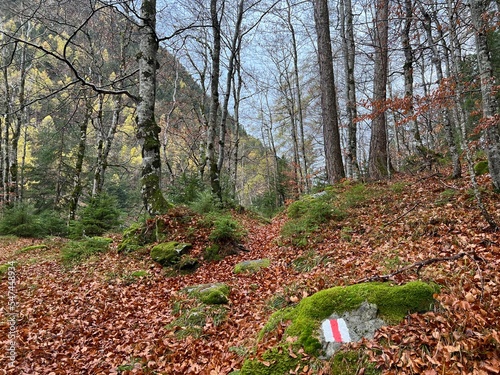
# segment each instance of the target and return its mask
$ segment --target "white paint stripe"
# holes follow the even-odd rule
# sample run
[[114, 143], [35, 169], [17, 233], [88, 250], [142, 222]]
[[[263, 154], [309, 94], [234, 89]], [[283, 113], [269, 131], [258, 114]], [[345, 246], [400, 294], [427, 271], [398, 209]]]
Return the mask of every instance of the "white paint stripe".
[[322, 329], [324, 337], [326, 342], [333, 342], [335, 341], [333, 335], [331, 327], [330, 321], [331, 320], [327, 319], [323, 321], [322, 325]]
[[343, 342], [351, 342], [351, 340], [348, 328], [344, 319], [338, 319], [337, 321], [340, 333], [341, 333], [342, 341]]

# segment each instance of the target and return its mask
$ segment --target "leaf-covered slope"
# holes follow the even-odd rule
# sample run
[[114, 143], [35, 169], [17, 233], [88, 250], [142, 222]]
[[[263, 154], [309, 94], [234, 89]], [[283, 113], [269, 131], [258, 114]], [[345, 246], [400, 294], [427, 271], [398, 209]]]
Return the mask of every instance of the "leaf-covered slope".
[[[0, 265], [15, 259], [17, 309], [16, 368], [10, 368], [8, 355], [0, 355], [0, 366], [7, 374], [135, 373], [188, 374], [225, 374], [240, 369], [245, 358], [261, 359], [261, 354], [281, 340], [288, 322], [281, 322], [255, 346], [257, 334], [276, 309], [294, 305], [305, 297], [325, 288], [350, 284], [377, 275], [389, 274], [402, 267], [425, 259], [450, 256], [462, 252], [470, 254], [453, 261], [436, 262], [419, 270], [411, 269], [391, 277], [396, 284], [418, 279], [440, 283], [439, 306], [435, 311], [420, 315], [412, 315], [399, 325], [381, 329], [373, 340], [352, 346], [365, 352], [384, 374], [495, 374], [499, 367], [500, 265], [500, 240], [497, 233], [491, 233], [479, 214], [465, 181], [449, 181], [437, 176], [428, 177], [421, 175], [416, 177], [398, 177], [393, 181], [366, 186], [364, 196], [346, 207], [346, 215], [340, 219], [321, 224], [316, 232], [309, 233], [306, 246], [297, 247], [279, 233], [287, 218], [283, 213], [269, 224], [262, 224], [246, 216], [239, 216], [248, 231], [244, 245], [249, 251], [230, 256], [221, 261], [204, 264], [191, 275], [166, 277], [162, 269], [141, 252], [128, 255], [117, 253], [115, 249], [70, 269], [64, 268], [60, 260], [61, 240], [44, 241], [49, 247], [20, 251], [33, 242], [29, 240], [1, 239]], [[180, 313], [176, 306], [188, 307], [195, 304], [180, 291], [186, 286], [224, 281], [231, 289], [225, 319], [221, 322], [210, 316], [203, 322], [200, 336], [179, 336], [186, 327], [176, 323]], [[2, 348], [7, 346], [9, 327], [6, 312], [9, 280], [2, 278], [0, 286]], [[232, 269], [239, 261], [269, 257], [271, 266], [256, 273], [235, 274]], [[303, 374], [329, 374], [331, 364], [303, 355]], [[500, 204], [497, 196], [490, 192], [486, 176], [482, 179], [487, 205], [493, 215], [500, 219]], [[336, 188], [340, 200], [353, 185], [345, 184]]]

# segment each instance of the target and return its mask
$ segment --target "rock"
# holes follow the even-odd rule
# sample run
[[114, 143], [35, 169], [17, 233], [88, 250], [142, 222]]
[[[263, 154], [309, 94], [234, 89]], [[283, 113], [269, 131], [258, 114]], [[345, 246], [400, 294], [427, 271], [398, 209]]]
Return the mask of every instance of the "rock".
[[254, 260], [249, 260], [241, 262], [235, 265], [234, 269], [234, 273], [253, 272], [260, 270], [260, 269], [269, 267], [270, 263], [270, 260], [266, 258], [262, 259]]
[[230, 290], [229, 286], [224, 283], [210, 283], [208, 284], [204, 284], [192, 286], [185, 288], [185, 290], [188, 294], [197, 298], [202, 302], [206, 304], [224, 304], [228, 302], [228, 298]]
[[123, 237], [122, 241], [118, 245], [118, 249], [117, 247], [118, 252], [122, 252], [127, 253], [135, 251], [139, 249], [144, 246], [146, 242], [143, 237], [142, 232], [143, 229], [140, 223], [134, 223], [128, 228], [123, 232]]
[[185, 255], [182, 255], [177, 265], [176, 265], [179, 270], [182, 271], [194, 271], [198, 266], [198, 259], [194, 258], [187, 254], [183, 254]]
[[[364, 301], [358, 309], [345, 312], [341, 314], [335, 313], [322, 322], [322, 328], [320, 331], [320, 339], [324, 353], [326, 358], [329, 358], [341, 347], [342, 343], [351, 342], [359, 342], [362, 338], [373, 339], [376, 330], [386, 325], [384, 321], [378, 317], [378, 309], [376, 305]], [[332, 329], [337, 329], [337, 334], [332, 337], [329, 334]], [[342, 329], [347, 330], [347, 336], [342, 335]], [[332, 321], [336, 321], [337, 326], [342, 326], [336, 328]], [[330, 328], [332, 324], [335, 328]], [[337, 341], [340, 337], [341, 341]]]
[[182, 255], [186, 253], [190, 249], [192, 245], [188, 243], [181, 243], [174, 241], [163, 243], [157, 245], [153, 247], [150, 253], [151, 258], [163, 266], [171, 266], [177, 264], [180, 260]]

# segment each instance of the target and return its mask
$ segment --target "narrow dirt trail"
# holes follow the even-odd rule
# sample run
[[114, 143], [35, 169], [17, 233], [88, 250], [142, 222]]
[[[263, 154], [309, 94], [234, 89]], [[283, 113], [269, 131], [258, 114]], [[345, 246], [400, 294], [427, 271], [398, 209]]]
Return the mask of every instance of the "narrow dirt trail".
[[[57, 258], [59, 249], [55, 248], [19, 257], [20, 265], [16, 269], [18, 306], [16, 367], [9, 370], [6, 355], [0, 358], [0, 373], [17, 374], [102, 374], [114, 373], [119, 365], [137, 362], [135, 373], [154, 371], [167, 374], [225, 374], [240, 367], [243, 358], [239, 355], [251, 346], [255, 335], [265, 323], [271, 311], [265, 308], [265, 303], [288, 281], [285, 267], [279, 258], [280, 249], [274, 244], [279, 232], [279, 223], [265, 225], [249, 220], [244, 245], [249, 251], [226, 257], [223, 261], [206, 263], [193, 274], [166, 278], [160, 268], [146, 260], [140, 260], [110, 252], [95, 260], [69, 270], [64, 269]], [[215, 328], [212, 321], [207, 323], [200, 338], [177, 339], [173, 331], [165, 327], [175, 319], [172, 313], [172, 302], [184, 298], [178, 291], [187, 286], [213, 282], [226, 282], [231, 288], [230, 301], [226, 320]], [[269, 257], [273, 261], [267, 270], [251, 274], [234, 275], [233, 268], [239, 261]], [[131, 270], [148, 268], [152, 276], [140, 282], [130, 284], [116, 277]], [[12, 245], [6, 259], [26, 244], [21, 241]], [[8, 328], [3, 315], [2, 336], [6, 338]], [[6, 283], [1, 283], [2, 296], [7, 296]]]

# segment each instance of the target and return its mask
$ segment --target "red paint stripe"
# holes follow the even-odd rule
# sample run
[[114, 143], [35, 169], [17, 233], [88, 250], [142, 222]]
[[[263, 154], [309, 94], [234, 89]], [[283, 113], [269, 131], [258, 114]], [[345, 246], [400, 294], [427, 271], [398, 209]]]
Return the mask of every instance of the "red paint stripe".
[[331, 319], [330, 322], [332, 332], [335, 342], [342, 342], [342, 339], [341, 334], [339, 330], [338, 323], [336, 319]]

